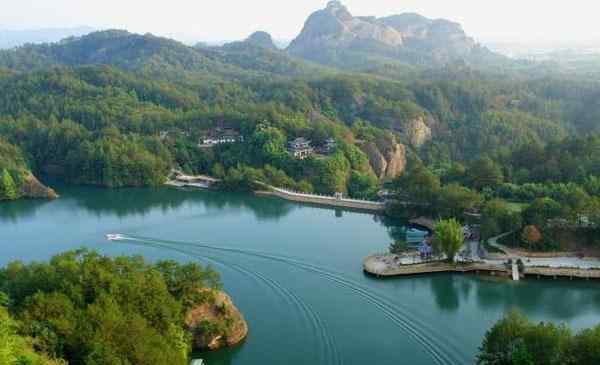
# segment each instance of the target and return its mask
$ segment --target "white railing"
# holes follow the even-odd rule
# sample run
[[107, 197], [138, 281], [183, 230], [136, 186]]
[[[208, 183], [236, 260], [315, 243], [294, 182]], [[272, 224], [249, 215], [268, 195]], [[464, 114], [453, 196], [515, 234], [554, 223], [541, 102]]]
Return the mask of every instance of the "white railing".
[[333, 201], [337, 201], [350, 203], [367, 204], [379, 206], [384, 206], [384, 203], [380, 202], [364, 200], [353, 199], [345, 198], [339, 198], [335, 196], [326, 195], [318, 194], [309, 194], [281, 188], [271, 186], [264, 184], [275, 191], [285, 194], [302, 198], [312, 199], [316, 198], [317, 199], [321, 199]]

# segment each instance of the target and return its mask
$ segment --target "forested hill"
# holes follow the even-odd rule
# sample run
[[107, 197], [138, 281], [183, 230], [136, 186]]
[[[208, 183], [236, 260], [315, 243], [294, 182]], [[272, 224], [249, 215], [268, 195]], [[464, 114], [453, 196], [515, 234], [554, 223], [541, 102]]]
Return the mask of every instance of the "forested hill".
[[[256, 168], [275, 167], [296, 182], [305, 181], [304, 188], [322, 192], [353, 191], [356, 196], [369, 196], [377, 186], [376, 177], [386, 176], [386, 167], [381, 165], [382, 157], [388, 165], [393, 154], [399, 159], [397, 143], [407, 147], [406, 156], [418, 156], [428, 164], [443, 166], [453, 161], [467, 162], [483, 154], [493, 154], [533, 143], [545, 144], [598, 129], [598, 112], [586, 104], [598, 94], [600, 87], [593, 83], [571, 83], [561, 80], [507, 81], [491, 78], [482, 79], [464, 78], [453, 80], [435, 77], [424, 78], [405, 83], [358, 75], [337, 75], [306, 79], [286, 78], [271, 81], [254, 78], [243, 81], [208, 78], [200, 83], [170, 82], [105, 66], [86, 66], [74, 68], [66, 67], [28, 73], [6, 74], [0, 78], [0, 134], [23, 149], [34, 172], [50, 173], [74, 182], [111, 186], [154, 185], [162, 182], [170, 167], [177, 165], [194, 172], [212, 173], [215, 167], [227, 170], [241, 165]], [[338, 139], [342, 153], [314, 163], [290, 159], [285, 151], [288, 140], [301, 135], [319, 143], [330, 137]], [[245, 144], [205, 151], [197, 149], [199, 136], [218, 125], [227, 125], [238, 129], [245, 138]], [[157, 138], [167, 131], [170, 138]]]
[[190, 47], [173, 40], [154, 36], [150, 34], [141, 35], [119, 30], [108, 30], [93, 33], [80, 37], [72, 37], [57, 43], [34, 45], [26, 45], [15, 49], [0, 51], [0, 68], [10, 69], [22, 72], [34, 71], [57, 66], [108, 65], [158, 78], [167, 78], [173, 80], [218, 78], [238, 79], [269, 75], [307, 76], [312, 74], [324, 72], [325, 69], [290, 56], [283, 51], [264, 47], [249, 40], [220, 47]]
[[169, 39], [157, 37], [150, 35], [140, 35], [118, 30], [96, 32], [80, 37], [66, 39], [58, 43], [35, 45], [28, 45], [11, 50], [0, 52], [0, 65], [6, 68], [21, 71], [37, 70], [59, 65], [72, 66], [96, 64], [103, 64], [116, 66], [128, 70], [142, 71], [152, 74], [161, 74], [177, 72], [189, 72], [206, 74], [215, 73], [219, 74], [238, 71], [233, 67], [223, 65], [204, 56], [192, 48]]
[[336, 69], [329, 68], [294, 57], [285, 51], [277, 48], [269, 34], [264, 32], [256, 32], [245, 40], [225, 44], [221, 47], [207, 47], [199, 44], [195, 47], [209, 57], [225, 64], [229, 64], [234, 65], [248, 71], [254, 71], [281, 76], [300, 77], [312, 77], [325, 74], [331, 74], [336, 72]]
[[[457, 163], [467, 165], [484, 155], [500, 161], [524, 146], [556, 144], [568, 138], [600, 132], [600, 82], [578, 76], [538, 76], [519, 73], [493, 73], [472, 69], [467, 64], [406, 70], [395, 66], [372, 69], [373, 73], [355, 73], [328, 68], [300, 60], [275, 47], [268, 33], [256, 33], [245, 40], [218, 47], [190, 47], [169, 39], [118, 31], [105, 31], [46, 45], [32, 45], [0, 52], [0, 137], [22, 151], [27, 167], [39, 174], [48, 174], [71, 182], [115, 187], [162, 184], [171, 167], [229, 178], [232, 188], [256, 179], [295, 189], [325, 193], [343, 192], [355, 197], [373, 198], [384, 182], [402, 174], [407, 165], [419, 160], [443, 176]], [[305, 160], [294, 159], [287, 151], [288, 141], [300, 137], [311, 139], [317, 148], [332, 138], [338, 147], [330, 153]], [[223, 127], [240, 133], [242, 142], [209, 149], [198, 148], [201, 137]], [[398, 27], [407, 25], [411, 17], [387, 19]]]

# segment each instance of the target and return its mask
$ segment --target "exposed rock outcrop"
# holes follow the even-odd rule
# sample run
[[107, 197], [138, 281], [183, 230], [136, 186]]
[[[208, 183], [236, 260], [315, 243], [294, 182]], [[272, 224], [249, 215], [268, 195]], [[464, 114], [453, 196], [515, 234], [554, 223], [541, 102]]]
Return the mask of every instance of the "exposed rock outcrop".
[[426, 118], [422, 116], [417, 118], [410, 120], [405, 127], [403, 131], [409, 142], [411, 146], [415, 148], [419, 148], [422, 146], [432, 138], [432, 131], [426, 122]]
[[393, 143], [391, 147], [386, 148], [382, 151], [374, 142], [370, 142], [362, 146], [362, 150], [367, 154], [371, 165], [375, 173], [379, 179], [392, 179], [400, 175], [405, 170], [407, 162], [406, 152], [406, 148], [403, 144], [397, 143]]
[[42, 184], [33, 174], [28, 174], [25, 178], [22, 188], [21, 187], [23, 197], [35, 199], [55, 199], [60, 196], [52, 189]]
[[364, 47], [370, 42], [392, 47], [400, 47], [403, 43], [402, 35], [391, 27], [378, 23], [377, 19], [369, 17], [354, 17], [340, 1], [330, 1], [325, 9], [313, 13], [307, 20], [301, 33], [290, 45], [288, 49], [292, 54], [309, 57], [311, 52], [321, 52], [328, 49], [350, 49]]
[[411, 48], [428, 50], [433, 59], [440, 61], [468, 57], [472, 51], [476, 48], [477, 44], [472, 38], [468, 37], [460, 24], [443, 19], [429, 19], [418, 14], [412, 13], [406, 13], [378, 19], [381, 23], [391, 27], [402, 34], [407, 41], [407, 46]]
[[417, 64], [427, 61], [441, 64], [458, 60], [480, 60], [485, 56], [503, 58], [478, 45], [472, 38], [467, 36], [460, 24], [441, 19], [430, 19], [414, 13], [408, 13], [381, 18], [373, 17], [354, 17], [340, 1], [330, 1], [325, 9], [313, 13], [307, 20], [300, 35], [290, 45], [287, 50], [294, 55], [325, 64], [344, 65], [357, 64], [355, 58], [363, 58], [366, 64], [376, 56]]
[[212, 351], [227, 347], [233, 346], [244, 340], [248, 334], [248, 326], [242, 314], [233, 303], [230, 297], [222, 291], [213, 291], [209, 293], [212, 295], [211, 300], [191, 310], [186, 319], [186, 323], [193, 335], [193, 349], [199, 351]]

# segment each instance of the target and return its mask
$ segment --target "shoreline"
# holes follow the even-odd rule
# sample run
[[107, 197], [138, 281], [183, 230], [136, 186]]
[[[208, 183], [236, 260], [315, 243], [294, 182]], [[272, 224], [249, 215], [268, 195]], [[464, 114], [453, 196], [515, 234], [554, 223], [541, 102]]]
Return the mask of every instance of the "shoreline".
[[[338, 197], [302, 193], [294, 192], [268, 185], [263, 183], [259, 183], [264, 189], [251, 191], [253, 194], [260, 197], [274, 197], [288, 201], [324, 207], [339, 208], [376, 214], [381, 214], [385, 212], [386, 204], [382, 202], [360, 200]], [[179, 188], [193, 188], [203, 190], [214, 190], [214, 184], [220, 180], [204, 176], [185, 176], [185, 180], [179, 179], [170, 179], [163, 184], [165, 186]]]
[[[480, 262], [461, 264], [451, 264], [441, 261], [408, 265], [400, 265], [393, 268], [383, 267], [379, 264], [381, 258], [393, 256], [391, 255], [369, 255], [363, 261], [363, 268], [364, 272], [378, 278], [406, 277], [410, 276], [427, 275], [439, 273], [476, 273], [474, 274], [488, 273], [493, 276], [503, 276], [510, 278], [512, 274], [512, 270], [507, 267], [501, 262], [494, 263], [484, 262]], [[559, 278], [595, 280], [600, 279], [600, 269], [594, 268], [585, 269], [581, 268], [538, 266], [526, 266], [520, 276], [520, 278], [534, 277], [536, 278], [547, 277], [555, 279]]]
[[308, 197], [296, 196], [277, 191], [256, 190], [258, 191], [254, 191], [254, 195], [262, 197], [273, 197], [293, 202], [316, 206], [335, 208], [340, 208], [357, 211], [367, 212], [375, 214], [382, 214], [385, 210], [385, 205], [382, 203], [371, 203], [356, 201], [352, 201], [329, 199], [325, 197], [321, 198], [317, 197]]
[[484, 271], [489, 272], [493, 275], [510, 276], [511, 271], [502, 265], [497, 265], [482, 263], [450, 264], [446, 262], [440, 261], [425, 263], [402, 265], [395, 268], [387, 268], [382, 271], [378, 264], [380, 258], [394, 255], [370, 255], [365, 258], [363, 262], [363, 271], [376, 277], [385, 278], [403, 276], [413, 276], [440, 273], [463, 273]]

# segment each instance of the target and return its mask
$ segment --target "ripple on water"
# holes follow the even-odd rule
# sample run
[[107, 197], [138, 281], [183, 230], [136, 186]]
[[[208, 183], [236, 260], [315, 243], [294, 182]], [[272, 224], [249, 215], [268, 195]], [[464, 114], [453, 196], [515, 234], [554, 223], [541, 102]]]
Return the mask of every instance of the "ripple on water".
[[267, 277], [257, 270], [245, 268], [237, 264], [228, 263], [225, 259], [198, 253], [191, 250], [188, 250], [175, 247], [171, 245], [181, 245], [173, 242], [143, 238], [132, 236], [123, 236], [118, 240], [125, 242], [135, 242], [140, 245], [164, 248], [176, 252], [204, 261], [208, 261], [213, 263], [217, 266], [223, 267], [230, 270], [234, 270], [255, 281], [267, 286], [271, 291], [275, 293], [290, 306], [295, 309], [293, 314], [300, 315], [302, 320], [295, 323], [300, 323], [308, 327], [306, 329], [311, 336], [306, 337], [306, 343], [302, 345], [312, 349], [312, 354], [318, 355], [323, 364], [327, 364], [338, 365], [343, 363], [341, 356], [333, 338], [329, 333], [323, 321], [316, 312], [296, 295], [275, 280]]
[[[433, 330], [423, 322], [416, 320], [414, 313], [407, 313], [403, 308], [356, 282], [338, 273], [332, 272], [325, 268], [284, 256], [280, 256], [249, 250], [244, 250], [236, 248], [219, 247], [200, 243], [159, 240], [145, 237], [133, 236], [127, 236], [126, 240], [134, 240], [146, 243], [157, 243], [165, 245], [169, 248], [173, 246], [189, 246], [217, 251], [248, 255], [268, 260], [281, 262], [316, 274], [342, 288], [349, 289], [377, 308], [385, 316], [403, 331], [419, 343], [424, 351], [438, 364], [465, 364], [469, 363], [468, 359], [464, 358], [458, 348], [445, 337], [443, 339]], [[294, 306], [306, 317], [307, 308], [302, 308], [297, 301]], [[277, 289], [283, 290], [279, 283]], [[318, 333], [324, 329], [317, 329]], [[289, 291], [285, 296], [290, 296]], [[321, 339], [324, 334], [320, 334]]]

